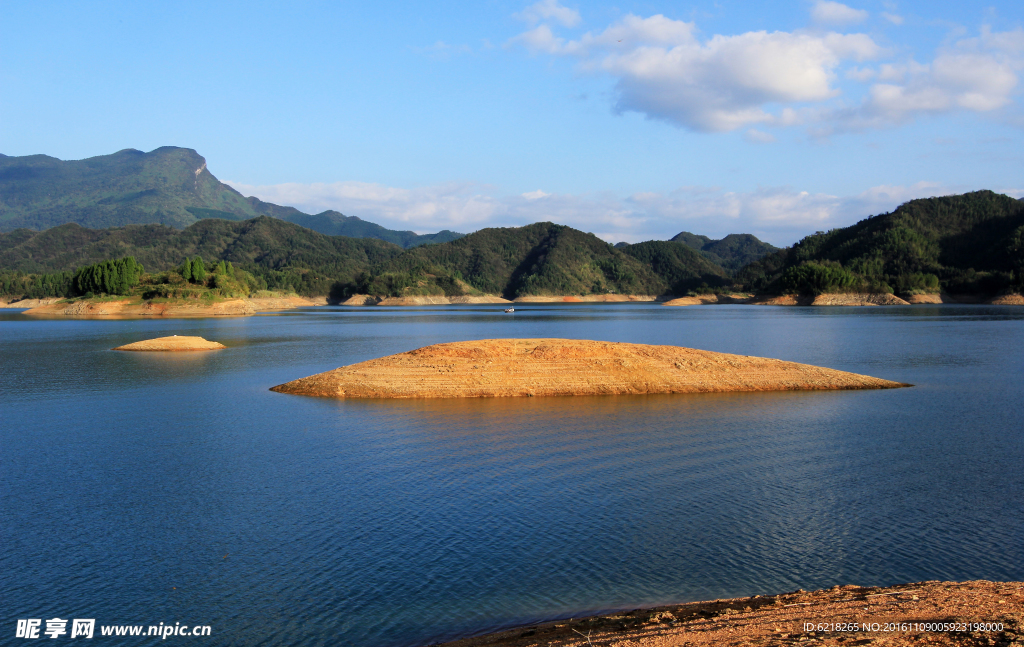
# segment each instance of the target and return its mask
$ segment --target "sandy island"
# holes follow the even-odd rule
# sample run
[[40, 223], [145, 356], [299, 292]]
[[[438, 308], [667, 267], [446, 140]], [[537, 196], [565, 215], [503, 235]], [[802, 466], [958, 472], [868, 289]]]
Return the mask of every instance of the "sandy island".
[[212, 342], [197, 336], [172, 336], [140, 341], [117, 347], [111, 350], [130, 351], [188, 351], [217, 350], [227, 348], [223, 344]]
[[[760, 596], [699, 602], [539, 624], [446, 643], [446, 647], [582, 647], [593, 645], [620, 647], [721, 646], [725, 647], [801, 645], [814, 646], [863, 645], [892, 646], [915, 645], [1024, 645], [1024, 582], [940, 582], [932, 581], [881, 588], [846, 586], [811, 592], [798, 591], [774, 596]], [[925, 631], [902, 623], [955, 623], [948, 631]], [[971, 623], [996, 624], [988, 627], [970, 627]], [[836, 623], [846, 623], [845, 631], [836, 631]]]
[[795, 390], [821, 390], [897, 388], [909, 385], [877, 378], [786, 361], [705, 351], [679, 347], [561, 339], [497, 339], [439, 344], [352, 365], [275, 386], [271, 390], [284, 393], [337, 398], [437, 398], [676, 393]]

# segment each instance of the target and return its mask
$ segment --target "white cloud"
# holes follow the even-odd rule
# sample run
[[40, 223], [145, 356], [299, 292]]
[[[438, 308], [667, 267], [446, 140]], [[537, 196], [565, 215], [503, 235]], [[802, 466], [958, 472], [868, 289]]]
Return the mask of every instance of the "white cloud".
[[[1024, 28], [998, 33], [985, 26], [976, 37], [962, 39], [938, 51], [930, 63], [884, 60], [890, 53], [865, 33], [839, 33], [820, 30], [784, 32], [755, 32], [699, 38], [696, 24], [657, 15], [645, 18], [630, 14], [601, 30], [588, 32], [574, 40], [562, 38], [539, 12], [533, 12], [541, 23], [509, 40], [506, 46], [521, 46], [533, 52], [577, 58], [581, 72], [607, 75], [614, 81], [613, 110], [619, 113], [631, 111], [698, 132], [724, 132], [762, 126], [807, 126], [813, 136], [898, 125], [922, 115], [956, 111], [989, 112], [1011, 105], [1018, 90], [1018, 74], [1024, 67]], [[866, 18], [868, 13], [837, 2], [817, 1], [811, 12], [820, 24], [850, 24]], [[840, 78], [867, 85], [860, 99], [845, 99], [836, 81]], [[877, 67], [856, 66], [867, 61], [878, 61]]]
[[510, 45], [520, 44], [530, 51], [536, 53], [561, 54], [566, 40], [556, 37], [549, 26], [545, 24], [541, 24], [534, 28], [520, 34], [509, 41]]
[[628, 15], [601, 32], [589, 32], [577, 40], [567, 41], [557, 36], [548, 24], [542, 24], [512, 39], [509, 44], [520, 44], [532, 51], [578, 57], [584, 70], [609, 74], [616, 80], [616, 111], [634, 111], [698, 131], [711, 132], [729, 131], [756, 124], [778, 123], [782, 115], [769, 112], [765, 105], [826, 101], [839, 93], [832, 85], [836, 67], [844, 60], [862, 61], [877, 57], [883, 50], [866, 34], [753, 32], [730, 36], [716, 35], [702, 43], [695, 37], [696, 25], [658, 15], [647, 18]]
[[579, 23], [581, 19], [580, 14], [576, 11], [561, 5], [555, 0], [542, 0], [524, 9], [517, 17], [531, 24], [536, 24], [540, 22], [549, 20], [566, 27], [572, 27]]
[[776, 245], [788, 245], [813, 232], [852, 224], [868, 216], [889, 211], [910, 199], [960, 192], [970, 187], [953, 187], [924, 182], [908, 186], [880, 186], [846, 197], [797, 190], [786, 187], [764, 187], [748, 192], [733, 192], [714, 187], [683, 187], [668, 193], [645, 192], [623, 197], [607, 193], [581, 195], [553, 194], [538, 190], [518, 195], [502, 196], [492, 187], [466, 183], [404, 189], [368, 183], [350, 182], [258, 186], [227, 182], [245, 195], [254, 195], [268, 202], [293, 206], [311, 214], [332, 209], [395, 229], [424, 233], [447, 229], [468, 233], [486, 227], [524, 225], [541, 221], [551, 221], [594, 233], [610, 242], [667, 239], [683, 230], [719, 238], [731, 233], [751, 233]]
[[773, 143], [777, 141], [775, 136], [770, 133], [751, 128], [744, 135], [744, 139], [752, 143]]
[[814, 22], [821, 24], [842, 25], [856, 24], [865, 21], [869, 15], [867, 11], [855, 9], [841, 3], [828, 0], [817, 0], [811, 10], [811, 15]]
[[[922, 114], [935, 114], [963, 110], [975, 112], [991, 112], [1010, 105], [1018, 91], [1018, 73], [1024, 66], [1024, 47], [1017, 39], [1024, 39], [1024, 32], [1018, 29], [1014, 32], [994, 33], [984, 29], [980, 38], [964, 39], [939, 52], [930, 64], [921, 64], [912, 60], [906, 63], [880, 65], [875, 83], [869, 88], [864, 102], [855, 108], [835, 111], [826, 115], [822, 121], [833, 122], [823, 128], [825, 134], [830, 132], [889, 126], [906, 122]], [[1007, 38], [1008, 34], [1018, 38]]]
[[891, 23], [898, 26], [903, 24], [904, 20], [902, 16], [894, 14], [887, 12], [882, 12], [882, 17]]

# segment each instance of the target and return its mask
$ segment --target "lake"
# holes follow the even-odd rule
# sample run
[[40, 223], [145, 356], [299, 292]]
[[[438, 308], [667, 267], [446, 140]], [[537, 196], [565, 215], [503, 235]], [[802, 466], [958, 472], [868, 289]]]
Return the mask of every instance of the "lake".
[[[100, 625], [210, 625], [210, 638], [170, 637], [169, 643], [236, 645], [336, 645], [412, 647], [512, 625], [623, 608], [853, 584], [880, 585], [927, 580], [1024, 579], [1024, 307], [953, 305], [869, 308], [525, 304], [510, 315], [493, 305], [395, 309], [323, 307], [246, 318], [177, 320], [35, 320], [0, 309], [0, 644], [13, 644], [17, 619], [92, 618]], [[338, 401], [272, 393], [268, 387], [348, 364], [448, 340], [557, 337], [674, 345], [803, 362], [915, 384], [914, 388], [874, 391], [530, 398], [448, 401]], [[228, 350], [199, 353], [120, 353], [109, 348], [173, 333], [224, 342]], [[103, 636], [103, 645], [137, 645], [147, 639]]]

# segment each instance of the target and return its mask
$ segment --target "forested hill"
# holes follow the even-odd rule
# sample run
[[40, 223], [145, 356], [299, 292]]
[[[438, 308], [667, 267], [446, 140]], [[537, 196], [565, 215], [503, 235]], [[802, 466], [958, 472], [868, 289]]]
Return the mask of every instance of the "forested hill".
[[683, 244], [702, 253], [705, 257], [713, 263], [731, 271], [735, 271], [772, 253], [778, 251], [777, 247], [762, 241], [750, 234], [731, 234], [720, 240], [715, 240], [703, 235], [698, 235], [687, 232], [681, 232], [669, 240]]
[[150, 272], [160, 272], [179, 266], [184, 259], [199, 256], [208, 262], [229, 261], [264, 279], [272, 289], [292, 289], [306, 295], [327, 295], [336, 282], [351, 282], [357, 274], [377, 264], [402, 254], [402, 248], [376, 239], [327, 236], [279, 219], [263, 216], [236, 222], [206, 218], [182, 230], [158, 224], [130, 226], [98, 230], [67, 224], [40, 232], [23, 229], [0, 234], [0, 268], [31, 273], [65, 272], [113, 258], [132, 256]]
[[82, 160], [64, 161], [44, 155], [13, 157], [0, 154], [0, 232], [20, 228], [42, 230], [68, 223], [75, 223], [88, 228], [106, 228], [137, 224], [162, 224], [180, 229], [206, 218], [241, 220], [267, 215], [304, 226], [324, 234], [375, 238], [408, 247], [458, 238], [462, 234], [446, 231], [436, 234], [418, 235], [410, 231], [396, 231], [333, 211], [310, 215], [295, 209], [244, 197], [233, 188], [219, 181], [207, 168], [206, 160], [194, 150], [174, 147], [162, 147], [148, 153], [132, 149]]
[[687, 245], [669, 241], [648, 241], [641, 243], [624, 246], [620, 250], [653, 270], [667, 284], [667, 292], [678, 295], [685, 294], [689, 291], [702, 288], [720, 288], [733, 284], [724, 269]]
[[900, 293], [942, 290], [959, 293], [993, 294], [1024, 288], [1024, 202], [987, 190], [960, 195], [914, 200], [902, 205], [893, 212], [868, 218], [852, 226], [808, 236], [790, 248], [778, 251], [742, 269], [735, 277], [752, 289], [768, 292], [814, 292], [868, 290], [885, 290]]
[[411, 248], [426, 244], [434, 244], [448, 242], [461, 238], [464, 234], [443, 230], [437, 233], [420, 235], [410, 231], [389, 230], [377, 224], [362, 220], [354, 216], [346, 216], [336, 211], [328, 210], [318, 214], [310, 215], [298, 212], [283, 219], [318, 232], [333, 236], [344, 236], [362, 238], [374, 238], [396, 244], [404, 248]]
[[327, 236], [266, 216], [238, 222], [215, 219], [202, 220], [180, 231], [164, 225], [137, 225], [94, 231], [70, 223], [41, 232], [22, 229], [0, 235], [0, 269], [37, 273], [65, 272], [113, 258], [132, 256], [152, 273], [175, 268], [185, 259], [199, 256], [209, 263], [227, 260], [261, 278], [273, 289], [293, 289], [305, 295], [329, 295], [339, 298], [358, 293], [388, 296], [489, 293], [512, 297], [530, 295], [644, 294], [655, 295], [721, 278], [724, 273], [684, 246], [662, 242], [696, 258], [692, 271], [678, 264], [662, 274], [646, 261], [619, 251], [593, 235], [553, 223], [539, 223], [525, 227], [485, 229], [455, 241], [406, 250], [376, 239]]
[[[806, 237], [791, 248], [776, 251], [733, 274], [710, 260], [699, 237], [700, 251], [686, 242], [654, 241], [616, 248], [590, 234], [548, 222], [516, 228], [487, 228], [453, 241], [407, 249], [376, 239], [326, 235], [267, 215], [245, 220], [203, 219], [181, 230], [160, 223], [91, 230], [69, 223], [40, 232], [24, 229], [0, 234], [0, 270], [40, 273], [69, 272], [86, 265], [133, 255], [149, 272], [162, 272], [197, 256], [209, 262], [229, 261], [263, 280], [272, 289], [293, 289], [304, 295], [330, 295], [337, 299], [358, 293], [378, 296], [453, 295], [484, 293], [506, 296], [617, 294], [678, 295], [693, 291], [750, 290], [763, 293], [889, 291], [905, 294], [917, 291], [992, 294], [1024, 289], [1024, 202], [983, 190], [965, 195], [910, 201], [889, 214], [871, 217], [852, 226]], [[737, 249], [752, 241], [736, 235]]]
[[662, 294], [669, 285], [648, 266], [592, 235], [564, 226], [546, 222], [515, 228], [496, 228], [484, 229], [452, 242], [416, 248], [374, 267], [351, 291], [371, 294], [398, 293], [408, 285], [436, 286], [447, 294], [461, 294], [466, 288], [509, 298], [525, 295]]

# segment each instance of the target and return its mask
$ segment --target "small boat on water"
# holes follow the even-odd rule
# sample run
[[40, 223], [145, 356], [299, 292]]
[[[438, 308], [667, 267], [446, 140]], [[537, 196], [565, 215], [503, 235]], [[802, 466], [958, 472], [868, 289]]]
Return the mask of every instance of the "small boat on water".
[[509, 308], [505, 308], [504, 311], [506, 313], [514, 313], [515, 311], [514, 307], [507, 307]]

